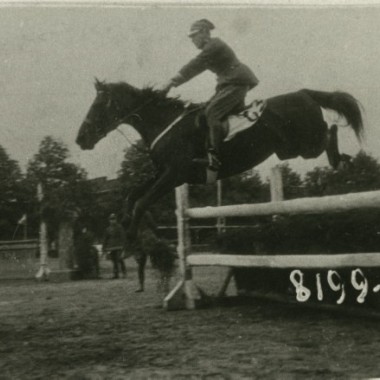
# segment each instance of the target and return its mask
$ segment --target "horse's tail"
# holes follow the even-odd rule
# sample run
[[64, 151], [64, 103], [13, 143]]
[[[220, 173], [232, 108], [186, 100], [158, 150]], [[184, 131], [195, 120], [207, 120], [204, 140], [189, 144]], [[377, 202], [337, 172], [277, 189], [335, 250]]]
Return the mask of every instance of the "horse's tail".
[[337, 92], [328, 92], [309, 90], [304, 90], [313, 100], [314, 100], [321, 106], [326, 108], [330, 108], [336, 111], [341, 114], [346, 118], [349, 125], [350, 125], [359, 141], [360, 142], [363, 140], [364, 134], [362, 115], [361, 109], [363, 108], [359, 101], [352, 96], [352, 95], [345, 92], [335, 91]]

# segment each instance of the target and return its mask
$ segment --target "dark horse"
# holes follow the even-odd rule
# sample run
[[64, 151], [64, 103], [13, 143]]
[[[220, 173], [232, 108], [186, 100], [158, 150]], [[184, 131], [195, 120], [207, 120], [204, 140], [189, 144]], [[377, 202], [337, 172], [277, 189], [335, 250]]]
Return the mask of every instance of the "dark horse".
[[[188, 105], [176, 98], [167, 98], [165, 94], [151, 88], [138, 89], [126, 83], [105, 83], [97, 80], [95, 84], [97, 94], [79, 131], [76, 141], [82, 149], [93, 149], [96, 143], [121, 124], [126, 123], [134, 127], [150, 150], [151, 157], [157, 168], [157, 176], [148, 181], [145, 185], [131, 191], [126, 201], [124, 218], [129, 220], [128, 234], [132, 239], [136, 236], [139, 222], [146, 209], [162, 196], [183, 183], [207, 183], [207, 169], [193, 159], [205, 157], [207, 131], [201, 105], [197, 104]], [[331, 165], [335, 168], [349, 156], [338, 153], [337, 123], [324, 121], [325, 113], [332, 110], [353, 129], [360, 142], [363, 132], [362, 116], [359, 105], [354, 97], [344, 92], [324, 92], [307, 89], [267, 99], [263, 113], [253, 126], [238, 134], [231, 140], [222, 144], [220, 155], [222, 164], [217, 178], [221, 179], [240, 173], [257, 165], [275, 153], [281, 159], [287, 159], [299, 156], [306, 158], [314, 158], [326, 151]]]

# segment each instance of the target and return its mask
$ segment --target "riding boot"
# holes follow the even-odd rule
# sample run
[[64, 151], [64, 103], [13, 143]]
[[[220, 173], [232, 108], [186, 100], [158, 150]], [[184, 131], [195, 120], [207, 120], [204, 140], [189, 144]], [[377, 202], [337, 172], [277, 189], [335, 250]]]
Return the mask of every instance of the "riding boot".
[[199, 164], [206, 167], [210, 170], [214, 171], [218, 171], [220, 169], [221, 163], [219, 156], [220, 147], [222, 139], [222, 132], [220, 122], [213, 121], [209, 123], [209, 147], [207, 150], [207, 156], [203, 158], [195, 158], [192, 160], [194, 163]]

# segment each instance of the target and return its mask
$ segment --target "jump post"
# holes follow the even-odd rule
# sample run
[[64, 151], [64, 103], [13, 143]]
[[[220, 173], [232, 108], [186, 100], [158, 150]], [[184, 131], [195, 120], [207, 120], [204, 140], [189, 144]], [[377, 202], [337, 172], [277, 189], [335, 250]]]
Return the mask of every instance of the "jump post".
[[[331, 196], [283, 200], [282, 183], [280, 169], [277, 167], [272, 169], [271, 176], [271, 202], [266, 203], [196, 208], [189, 208], [188, 201], [188, 186], [186, 185], [176, 188], [178, 243], [178, 254], [180, 262], [181, 280], [173, 290], [164, 298], [164, 306], [167, 310], [188, 309], [194, 309], [197, 305], [202, 303], [204, 292], [194, 285], [192, 278], [192, 268], [198, 266], [222, 266], [236, 269], [235, 278], [239, 270], [254, 270], [295, 269], [292, 273], [294, 282], [303, 280], [303, 275], [299, 269], [324, 269], [355, 268], [351, 273], [351, 278], [355, 288], [360, 290], [366, 280], [368, 289], [368, 283], [359, 268], [380, 269], [380, 253], [360, 253], [305, 255], [242, 255], [220, 254], [191, 254], [191, 244], [189, 230], [189, 219], [194, 218], [202, 219], [210, 218], [243, 217], [279, 215], [290, 215], [335, 213], [366, 209], [380, 209], [380, 191], [374, 191]], [[335, 276], [340, 275], [336, 272], [330, 269], [327, 276], [331, 288], [338, 287]], [[318, 299], [324, 295], [320, 285], [320, 274], [316, 274]], [[224, 284], [221, 292], [225, 291], [232, 276], [231, 271]], [[380, 292], [380, 284], [370, 290], [374, 293]], [[302, 303], [302, 294], [297, 292], [297, 300], [299, 295]], [[305, 292], [310, 291], [306, 288]], [[342, 295], [344, 291], [343, 284]]]

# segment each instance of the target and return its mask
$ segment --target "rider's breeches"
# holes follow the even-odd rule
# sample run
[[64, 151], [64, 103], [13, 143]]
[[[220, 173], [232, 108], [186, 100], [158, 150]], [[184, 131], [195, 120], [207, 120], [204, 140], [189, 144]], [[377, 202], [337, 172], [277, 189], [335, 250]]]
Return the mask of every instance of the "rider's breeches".
[[218, 152], [223, 138], [223, 133], [221, 125], [223, 119], [228, 115], [243, 108], [245, 104], [244, 101], [249, 88], [247, 85], [226, 85], [217, 90], [216, 94], [211, 98], [206, 108], [206, 117], [210, 132], [210, 142], [212, 147]]

